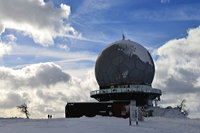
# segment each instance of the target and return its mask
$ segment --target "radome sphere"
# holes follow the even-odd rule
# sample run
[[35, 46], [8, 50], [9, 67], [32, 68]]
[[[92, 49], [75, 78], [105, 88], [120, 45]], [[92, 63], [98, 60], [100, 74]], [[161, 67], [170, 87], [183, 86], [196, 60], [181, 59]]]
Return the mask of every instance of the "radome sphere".
[[154, 63], [150, 54], [144, 47], [137, 43], [129, 40], [121, 40], [113, 43], [103, 50], [98, 57], [96, 62], [95, 69], [95, 73], [96, 79], [100, 87], [100, 89], [105, 89], [113, 85], [133, 85], [131, 84], [138, 85], [151, 85], [152, 82], [154, 77], [155, 72], [155, 68]]

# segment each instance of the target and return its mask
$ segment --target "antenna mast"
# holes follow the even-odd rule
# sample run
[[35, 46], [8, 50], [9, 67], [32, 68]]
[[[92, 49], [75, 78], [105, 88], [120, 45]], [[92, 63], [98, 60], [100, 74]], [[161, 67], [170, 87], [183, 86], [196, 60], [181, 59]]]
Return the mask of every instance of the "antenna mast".
[[122, 40], [125, 40], [125, 36], [123, 32], [122, 35]]

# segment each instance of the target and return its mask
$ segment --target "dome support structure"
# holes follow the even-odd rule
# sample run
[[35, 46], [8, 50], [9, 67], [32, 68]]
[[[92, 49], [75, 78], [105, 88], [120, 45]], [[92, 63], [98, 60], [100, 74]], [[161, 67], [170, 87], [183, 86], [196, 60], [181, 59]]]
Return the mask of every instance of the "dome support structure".
[[65, 108], [65, 118], [74, 117], [81, 117], [83, 116], [92, 117], [96, 115], [109, 116], [128, 118], [131, 115], [128, 110], [131, 105], [131, 101], [135, 101], [135, 105], [138, 107], [146, 106], [151, 108], [153, 106], [152, 101], [156, 100], [160, 100], [160, 96], [162, 95], [162, 91], [160, 89], [156, 89], [151, 86], [154, 76], [155, 72], [155, 68], [153, 60], [150, 54], [144, 47], [137, 43], [126, 39], [124, 33], [122, 33], [122, 40], [114, 42], [102, 51], [98, 57], [96, 61], [95, 70], [95, 75], [97, 82], [99, 86], [99, 90], [95, 90], [90, 92], [90, 97], [96, 99], [98, 102], [78, 102], [68, 103]]

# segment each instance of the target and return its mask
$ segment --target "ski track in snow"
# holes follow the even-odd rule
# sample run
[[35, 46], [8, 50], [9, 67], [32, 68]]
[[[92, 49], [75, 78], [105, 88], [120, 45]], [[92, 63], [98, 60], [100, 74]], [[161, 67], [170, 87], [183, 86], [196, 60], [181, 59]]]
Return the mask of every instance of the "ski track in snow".
[[89, 118], [85, 117], [79, 118], [71, 118], [63, 119], [65, 118], [53, 119], [0, 119], [0, 133], [132, 133], [136, 132], [141, 133], [200, 133], [200, 119], [177, 119], [157, 117], [144, 119], [146, 120], [142, 122], [141, 123], [140, 121], [138, 126], [134, 125], [130, 126], [128, 124], [128, 119], [108, 117], [104, 117], [96, 116], [98, 117]]

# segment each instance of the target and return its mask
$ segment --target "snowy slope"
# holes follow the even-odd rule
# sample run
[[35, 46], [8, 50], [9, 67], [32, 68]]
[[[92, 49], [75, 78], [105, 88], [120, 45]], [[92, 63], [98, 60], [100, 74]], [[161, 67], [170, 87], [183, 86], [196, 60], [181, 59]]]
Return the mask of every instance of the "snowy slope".
[[65, 118], [59, 119], [48, 119], [50, 120], [44, 119], [32, 119], [28, 120], [24, 119], [0, 119], [0, 133], [105, 133], [132, 133], [136, 132], [141, 133], [200, 133], [200, 119], [179, 119], [165, 118], [157, 117], [145, 119], [145, 121], [139, 123], [139, 126], [129, 126], [128, 123], [128, 119], [103, 117], [95, 117], [91, 118], [83, 117], [82, 118], [64, 119]]

